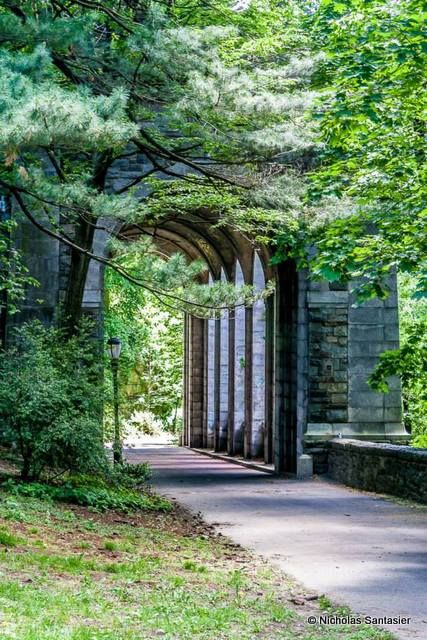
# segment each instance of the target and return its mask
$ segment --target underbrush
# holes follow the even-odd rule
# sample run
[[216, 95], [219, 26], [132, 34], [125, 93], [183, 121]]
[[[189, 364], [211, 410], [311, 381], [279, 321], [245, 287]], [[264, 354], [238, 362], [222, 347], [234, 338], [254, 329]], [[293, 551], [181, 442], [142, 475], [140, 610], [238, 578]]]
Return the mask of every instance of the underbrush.
[[145, 463], [135, 465], [124, 463], [119, 465], [108, 466], [102, 475], [68, 475], [64, 479], [53, 482], [46, 481], [32, 482], [24, 482], [15, 477], [5, 476], [0, 486], [2, 490], [10, 495], [18, 495], [50, 502], [55, 501], [89, 507], [93, 511], [104, 512], [110, 509], [126, 512], [141, 510], [166, 511], [170, 509], [170, 502], [150, 491], [147, 482], [151, 474], [149, 465]]
[[89, 507], [93, 510], [103, 512], [112, 509], [126, 512], [138, 510], [149, 510], [166, 511], [170, 509], [170, 504], [166, 499], [151, 493], [138, 491], [124, 487], [113, 487], [90, 484], [74, 485], [71, 481], [58, 486], [39, 483], [24, 483], [9, 479], [1, 485], [2, 489], [13, 495], [20, 495], [50, 501], [57, 501]]

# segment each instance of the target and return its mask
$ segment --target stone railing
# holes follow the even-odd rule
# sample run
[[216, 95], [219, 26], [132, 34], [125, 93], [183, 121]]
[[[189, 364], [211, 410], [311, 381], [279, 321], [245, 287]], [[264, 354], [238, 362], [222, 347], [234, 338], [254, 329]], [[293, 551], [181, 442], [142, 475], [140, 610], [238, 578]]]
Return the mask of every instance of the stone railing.
[[427, 503], [427, 449], [416, 449], [406, 446], [367, 442], [350, 439], [335, 439], [328, 442], [329, 456], [329, 475], [340, 482], [357, 488], [380, 493], [386, 493]]

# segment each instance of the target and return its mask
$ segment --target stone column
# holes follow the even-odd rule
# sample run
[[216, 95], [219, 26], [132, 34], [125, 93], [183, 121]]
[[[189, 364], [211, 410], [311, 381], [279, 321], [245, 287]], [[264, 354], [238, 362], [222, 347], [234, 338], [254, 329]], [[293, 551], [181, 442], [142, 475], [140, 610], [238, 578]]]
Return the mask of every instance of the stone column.
[[[259, 300], [253, 305], [252, 322], [252, 426], [251, 433], [250, 454], [252, 458], [264, 458], [265, 405], [266, 373], [266, 355], [265, 332], [266, 323], [265, 312], [265, 304], [264, 300]], [[254, 268], [253, 281], [257, 291], [262, 291], [265, 287], [265, 278], [261, 262], [258, 254], [255, 254], [254, 261]]]
[[188, 445], [192, 447], [203, 447], [203, 441], [204, 392], [204, 356], [205, 352], [204, 343], [204, 334], [205, 322], [201, 318], [189, 317], [188, 348], [188, 412]]
[[206, 387], [206, 420], [207, 426], [206, 443], [206, 447], [210, 449], [214, 449], [215, 423], [215, 344], [216, 322], [213, 318], [212, 319], [207, 320], [207, 332], [206, 371], [206, 376], [207, 380]]
[[216, 436], [215, 449], [218, 451], [227, 451], [227, 438], [229, 413], [228, 400], [229, 388], [228, 384], [229, 376], [229, 335], [228, 324], [229, 322], [228, 313], [218, 321], [219, 325], [219, 343], [217, 348], [219, 364], [218, 371], [218, 413], [216, 427]]
[[234, 455], [234, 442], [235, 438], [234, 433], [235, 429], [234, 418], [235, 413], [234, 409], [235, 391], [235, 333], [236, 329], [235, 322], [235, 312], [233, 310], [228, 313], [228, 400], [227, 445], [227, 454]]
[[288, 261], [278, 266], [278, 272], [275, 302], [275, 357], [274, 386], [274, 403], [273, 456], [276, 472], [296, 473], [296, 435], [297, 417], [296, 413], [297, 397], [297, 356], [296, 337], [297, 315], [296, 311], [297, 297], [297, 278], [294, 264]]
[[265, 395], [265, 420], [264, 443], [264, 462], [268, 464], [273, 462], [273, 434], [274, 386], [274, 296], [271, 296], [266, 299], [265, 320]]
[[401, 423], [401, 397], [399, 380], [395, 379], [390, 380], [391, 391], [387, 395], [371, 391], [367, 381], [383, 351], [398, 348], [399, 340], [396, 279], [391, 277], [389, 284], [391, 289], [391, 296], [384, 301], [375, 299], [360, 305], [353, 294], [349, 292], [357, 283], [350, 283], [349, 287], [324, 283], [312, 283], [308, 292], [309, 338], [309, 377], [307, 429], [304, 438], [305, 445], [311, 448], [335, 436], [375, 441], [398, 442], [406, 441], [408, 436]]
[[[246, 364], [245, 359], [245, 309], [242, 305], [234, 309], [234, 334], [233, 353], [232, 357], [234, 361], [233, 378], [233, 384], [232, 388], [234, 397], [233, 402], [233, 431], [232, 454], [237, 455], [243, 454], [244, 448], [245, 408], [245, 368]], [[245, 282], [240, 264], [237, 261], [235, 281], [236, 286], [242, 286]]]
[[244, 307], [239, 307], [235, 309], [235, 333], [234, 356], [234, 433], [233, 454], [243, 454], [244, 446], [245, 416], [245, 371], [246, 367], [245, 348], [245, 311]]
[[244, 457], [248, 459], [252, 458], [252, 415], [253, 411], [252, 394], [252, 381], [253, 377], [252, 368], [252, 356], [253, 312], [252, 308], [245, 308], [245, 368], [244, 372], [245, 380], [245, 395], [244, 434]]
[[190, 417], [189, 404], [189, 359], [190, 355], [189, 350], [189, 318], [187, 314], [184, 315], [184, 334], [183, 338], [184, 342], [184, 359], [183, 382], [183, 428], [181, 436], [181, 446], [189, 446], [189, 421]]

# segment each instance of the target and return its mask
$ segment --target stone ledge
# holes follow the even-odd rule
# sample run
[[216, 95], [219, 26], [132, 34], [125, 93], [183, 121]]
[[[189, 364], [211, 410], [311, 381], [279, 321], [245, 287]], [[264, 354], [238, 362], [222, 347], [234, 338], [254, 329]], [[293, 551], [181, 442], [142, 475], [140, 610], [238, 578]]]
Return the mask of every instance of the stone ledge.
[[358, 450], [373, 455], [393, 457], [403, 460], [418, 462], [426, 465], [427, 471], [427, 449], [415, 449], [409, 446], [367, 441], [362, 441], [354, 439], [340, 439], [329, 440], [328, 447], [333, 450], [338, 450], [344, 448]]
[[358, 421], [352, 422], [308, 422], [306, 426], [306, 430], [303, 437], [304, 442], [322, 442], [336, 440], [341, 443], [344, 438], [346, 442], [356, 441], [357, 442], [361, 440], [370, 442], [406, 444], [410, 441], [411, 436], [406, 431], [402, 423], [403, 422], [365, 421]]

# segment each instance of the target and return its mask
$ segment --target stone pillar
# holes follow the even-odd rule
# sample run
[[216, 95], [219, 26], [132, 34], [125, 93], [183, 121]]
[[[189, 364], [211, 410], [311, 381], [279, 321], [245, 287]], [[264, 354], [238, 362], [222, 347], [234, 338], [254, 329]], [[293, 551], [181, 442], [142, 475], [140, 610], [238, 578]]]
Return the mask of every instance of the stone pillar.
[[[104, 276], [105, 266], [98, 262], [91, 259], [89, 265], [83, 297], [82, 309], [85, 315], [89, 316], [94, 320], [96, 327], [96, 333], [102, 342], [103, 336], [103, 312]], [[111, 229], [111, 233], [104, 230], [96, 230], [93, 245], [93, 253], [100, 256], [107, 256], [108, 242], [114, 230], [114, 222], [106, 220], [101, 220], [100, 224], [105, 227]]]
[[17, 249], [22, 253], [24, 265], [29, 269], [29, 274], [39, 282], [40, 287], [27, 287], [25, 299], [20, 305], [20, 312], [14, 315], [9, 315], [6, 324], [6, 343], [9, 339], [13, 327], [36, 318], [46, 325], [52, 324], [56, 315], [58, 306], [61, 263], [60, 250], [60, 243], [38, 230], [29, 222], [21, 220], [14, 236]]
[[184, 317], [184, 334], [183, 338], [184, 342], [184, 359], [183, 382], [183, 429], [181, 437], [181, 446], [189, 446], [189, 421], [190, 417], [189, 404], [189, 330], [189, 318], [187, 314]]
[[253, 309], [251, 308], [245, 308], [245, 368], [244, 372], [245, 380], [245, 400], [244, 429], [244, 457], [250, 459], [252, 456], [252, 414], [253, 410], [252, 395], [252, 381], [253, 377], [252, 372], [252, 357]]
[[235, 427], [234, 422], [235, 378], [235, 333], [236, 329], [235, 322], [235, 312], [233, 310], [228, 313], [228, 412], [227, 435], [227, 454], [234, 455], [234, 431]]
[[210, 449], [214, 449], [215, 419], [215, 335], [216, 320], [210, 318], [207, 322], [206, 357], [206, 431], [206, 443], [203, 445]]
[[216, 427], [216, 433], [215, 450], [220, 451], [227, 451], [229, 408], [228, 404], [229, 390], [228, 379], [229, 381], [229, 329], [228, 325], [229, 321], [228, 313], [218, 321], [219, 325], [219, 344], [217, 349], [219, 358], [218, 377], [218, 413]]
[[[266, 373], [265, 330], [265, 304], [264, 300], [259, 300], [253, 305], [252, 320], [252, 423], [250, 449], [250, 454], [252, 458], [264, 457], [265, 404]], [[258, 254], [255, 254], [254, 261], [254, 267], [253, 282], [257, 291], [262, 291], [265, 287], [265, 278], [261, 262]]]
[[187, 404], [188, 417], [187, 444], [192, 447], [203, 447], [203, 441], [204, 392], [204, 331], [205, 325], [204, 320], [193, 317], [189, 317], [188, 322], [188, 369], [187, 373], [188, 377], [188, 406]]
[[349, 359], [348, 382], [348, 425], [345, 433], [352, 437], [374, 441], [403, 442], [408, 441], [408, 436], [402, 424], [402, 406], [400, 381], [398, 377], [390, 378], [390, 392], [386, 394], [376, 393], [371, 390], [366, 381], [378, 361], [378, 357], [384, 351], [399, 348], [399, 327], [396, 278], [390, 278], [391, 295], [385, 300], [372, 300], [360, 306], [355, 306], [356, 302], [354, 295], [349, 296]]
[[[233, 409], [234, 413], [233, 420], [234, 425], [233, 434], [233, 454], [243, 454], [244, 448], [245, 412], [245, 370], [246, 366], [245, 349], [245, 308], [241, 306], [234, 309], [234, 343], [233, 347], [234, 369], [234, 381], [233, 388], [234, 398]], [[239, 263], [236, 264], [236, 286], [242, 286], [244, 282], [243, 274]]]
[[273, 463], [273, 429], [274, 393], [274, 300], [274, 296], [270, 295], [266, 300], [265, 319], [265, 347], [266, 351], [265, 356], [265, 419], [264, 442], [264, 462], [268, 464]]
[[367, 379], [377, 363], [379, 356], [383, 351], [398, 348], [399, 341], [396, 278], [390, 278], [390, 285], [392, 292], [389, 298], [383, 301], [377, 299], [358, 305], [355, 296], [349, 293], [355, 282], [348, 286], [323, 283], [311, 283], [307, 298], [309, 323], [308, 328], [309, 369], [307, 425], [304, 441], [310, 447], [336, 436], [378, 441], [396, 442], [408, 440], [401, 421], [401, 404], [400, 385], [397, 379], [391, 380], [391, 392], [387, 394], [373, 392], [367, 384]]
[[297, 314], [296, 310], [297, 296], [297, 278], [294, 264], [290, 260], [278, 266], [277, 285], [275, 299], [275, 359], [274, 382], [274, 404], [273, 455], [275, 470], [280, 473], [296, 473], [296, 453], [297, 417], [296, 413], [297, 397], [297, 351], [296, 340]]

